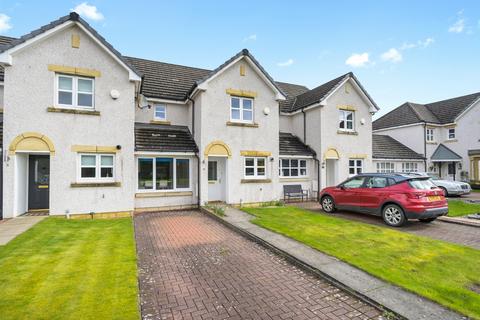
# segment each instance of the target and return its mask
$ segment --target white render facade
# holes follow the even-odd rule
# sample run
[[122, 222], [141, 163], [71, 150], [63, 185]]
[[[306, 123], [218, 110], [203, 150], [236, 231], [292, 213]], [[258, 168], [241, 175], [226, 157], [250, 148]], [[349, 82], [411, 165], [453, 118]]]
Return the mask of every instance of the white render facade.
[[[0, 62], [4, 69], [4, 80], [0, 84], [0, 99], [3, 109], [3, 218], [11, 218], [33, 211], [48, 211], [50, 215], [65, 215], [111, 213], [125, 213], [195, 207], [214, 202], [243, 205], [282, 200], [284, 184], [300, 184], [314, 198], [320, 188], [338, 183], [354, 174], [372, 170], [372, 115], [379, 109], [351, 72], [310, 91], [306, 88], [292, 94], [289, 84], [275, 82], [247, 50], [243, 50], [213, 71], [192, 68], [121, 56], [76, 14], [72, 13], [52, 23], [45, 31], [25, 36], [0, 49]], [[295, 103], [304, 99], [303, 106]]]
[[[444, 179], [469, 182], [476, 185], [480, 184], [480, 92], [469, 95], [423, 105], [407, 103], [399, 107], [375, 122], [374, 127], [374, 134], [388, 135], [397, 140], [416, 152], [425, 156], [425, 160], [418, 162], [418, 171], [434, 173]], [[410, 118], [409, 123], [392, 123], [389, 118], [394, 117], [396, 112], [407, 112], [406, 118]], [[416, 116], [411, 119], [408, 113]]]

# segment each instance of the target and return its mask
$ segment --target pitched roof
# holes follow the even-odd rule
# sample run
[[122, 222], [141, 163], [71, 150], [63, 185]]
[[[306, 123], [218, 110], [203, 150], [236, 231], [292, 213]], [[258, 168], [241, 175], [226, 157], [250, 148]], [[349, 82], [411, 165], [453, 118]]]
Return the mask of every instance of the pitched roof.
[[187, 126], [166, 125], [135, 123], [135, 151], [171, 152], [197, 152], [198, 148]]
[[424, 156], [414, 151], [406, 146], [395, 139], [387, 135], [378, 135], [374, 134], [372, 137], [373, 147], [373, 158], [382, 159], [414, 159], [423, 160]]
[[281, 82], [277, 82], [277, 84], [282, 90], [286, 95], [286, 100], [282, 101], [280, 101], [280, 110], [283, 112], [289, 112], [295, 102], [297, 96], [298, 96], [310, 90], [306, 87], [306, 86], [288, 83]]
[[[3, 36], [0, 36], [0, 51], [2, 51], [4, 46], [9, 44], [15, 40], [17, 39], [15, 38]], [[3, 82], [4, 80], [4, 69], [1, 65], [0, 67], [0, 82]]]
[[142, 93], [146, 96], [152, 98], [159, 98], [185, 101], [188, 93], [198, 80], [211, 73], [211, 70], [202, 69], [167, 63], [131, 57], [125, 57], [130, 63], [143, 73]]
[[32, 39], [41, 34], [63, 24], [68, 21], [73, 21], [78, 23], [84, 27], [89, 32], [103, 45], [111, 52], [123, 63], [136, 74], [141, 78], [141, 73], [136, 70], [134, 66], [129, 63], [113, 46], [109, 43], [93, 28], [75, 12], [71, 12], [70, 14], [53, 21], [48, 24], [41, 27], [29, 33], [24, 35], [17, 39], [11, 39], [11, 41], [0, 46], [0, 53], [4, 52], [15, 47], [20, 44]]
[[309, 156], [313, 156], [316, 154], [314, 150], [309, 147], [309, 146], [304, 144], [298, 137], [290, 133], [280, 132], [279, 135], [279, 144], [280, 152], [279, 150], [280, 155], [294, 155]]
[[373, 122], [373, 129], [376, 130], [405, 125], [424, 122], [435, 124], [446, 124], [454, 122], [458, 116], [475, 102], [480, 99], [480, 92], [476, 93], [436, 102], [427, 104], [420, 104], [408, 102], [405, 103], [378, 119]]
[[431, 158], [432, 161], [449, 160], [453, 161], [457, 161], [462, 159], [462, 157], [444, 145], [443, 144], [439, 144], [439, 145], [432, 155]]

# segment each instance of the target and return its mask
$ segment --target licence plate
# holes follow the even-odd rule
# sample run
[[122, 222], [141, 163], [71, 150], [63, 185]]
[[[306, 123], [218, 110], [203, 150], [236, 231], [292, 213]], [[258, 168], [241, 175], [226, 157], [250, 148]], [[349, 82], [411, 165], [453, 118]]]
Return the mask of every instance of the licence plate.
[[441, 200], [441, 196], [428, 196], [428, 200], [431, 201], [439, 201]]

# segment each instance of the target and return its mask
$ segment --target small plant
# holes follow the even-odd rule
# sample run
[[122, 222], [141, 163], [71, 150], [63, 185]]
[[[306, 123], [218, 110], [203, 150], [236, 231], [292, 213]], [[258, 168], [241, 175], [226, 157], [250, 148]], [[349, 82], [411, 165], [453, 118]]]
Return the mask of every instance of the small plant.
[[207, 205], [206, 208], [211, 211], [215, 214], [221, 217], [225, 216], [225, 208], [221, 206], [215, 205]]
[[264, 202], [261, 204], [261, 207], [280, 207], [284, 206], [284, 205], [283, 201], [277, 200], [274, 201]]

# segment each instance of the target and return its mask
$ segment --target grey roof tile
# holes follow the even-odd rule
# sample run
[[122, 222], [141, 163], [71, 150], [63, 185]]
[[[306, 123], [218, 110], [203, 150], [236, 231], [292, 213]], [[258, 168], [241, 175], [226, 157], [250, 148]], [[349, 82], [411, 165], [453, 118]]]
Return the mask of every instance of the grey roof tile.
[[431, 157], [431, 160], [451, 160], [453, 161], [462, 159], [462, 157], [444, 145], [443, 144], [439, 144], [439, 145], [434, 152]]
[[314, 150], [309, 147], [309, 146], [304, 144], [298, 137], [290, 133], [280, 132], [279, 135], [279, 155], [294, 155], [309, 156], [313, 156], [316, 154]]
[[187, 126], [161, 125], [155, 124], [135, 123], [135, 151], [142, 151], [165, 152], [198, 152], [198, 148]]
[[373, 158], [382, 159], [416, 159], [423, 160], [424, 156], [417, 153], [403, 144], [397, 140], [387, 135], [379, 135], [375, 134], [372, 136], [373, 150]]
[[419, 104], [408, 102], [405, 103], [378, 119], [373, 122], [373, 129], [376, 130], [422, 122], [437, 124], [446, 124], [454, 122], [458, 116], [480, 98], [480, 92], [449, 99], [427, 104]]

